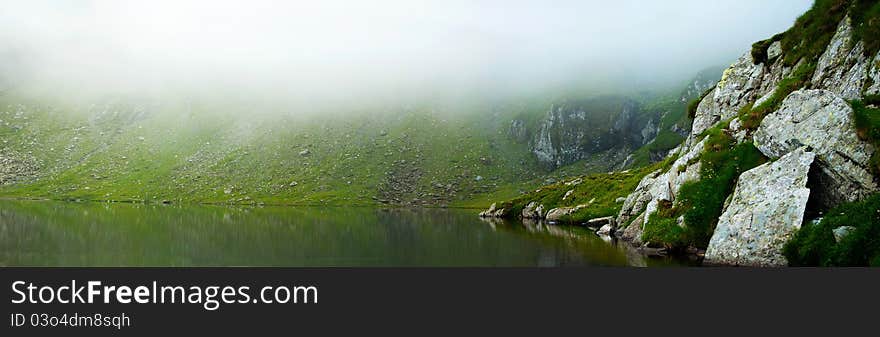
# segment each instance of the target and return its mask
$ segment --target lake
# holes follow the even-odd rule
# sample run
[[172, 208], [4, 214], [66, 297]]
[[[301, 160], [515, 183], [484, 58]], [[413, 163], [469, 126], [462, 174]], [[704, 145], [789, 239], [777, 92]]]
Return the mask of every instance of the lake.
[[138, 204], [116, 203], [0, 200], [0, 265], [5, 266], [383, 266], [390, 267], [445, 266], [675, 266], [683, 263], [670, 259], [645, 258], [625, 245], [601, 238], [584, 228], [479, 219], [477, 210], [445, 209], [387, 209], [340, 207], [278, 207]]

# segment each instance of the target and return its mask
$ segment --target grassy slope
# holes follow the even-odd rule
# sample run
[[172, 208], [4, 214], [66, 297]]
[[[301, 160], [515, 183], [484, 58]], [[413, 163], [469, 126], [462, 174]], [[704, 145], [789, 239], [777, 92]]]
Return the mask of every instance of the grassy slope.
[[[585, 206], [576, 212], [560, 220], [569, 223], [581, 223], [593, 218], [616, 215], [622, 206], [622, 202], [618, 202], [619, 198], [624, 198], [634, 189], [645, 175], [655, 170], [668, 168], [675, 159], [670, 158], [661, 162], [635, 169], [618, 172], [591, 174], [541, 187], [533, 191], [505, 201], [497, 203], [496, 207], [505, 209], [506, 217], [518, 217], [526, 205], [532, 201], [544, 206], [545, 211], [559, 207]], [[565, 196], [570, 190], [571, 194], [566, 198]]]
[[[471, 113], [472, 117], [450, 118], [448, 113], [427, 110], [410, 110], [403, 114], [367, 115], [345, 118], [334, 117], [303, 119], [291, 117], [278, 119], [238, 118], [216, 111], [225, 108], [194, 104], [169, 104], [161, 106], [142, 106], [122, 104], [112, 106], [64, 105], [6, 96], [0, 110], [0, 137], [4, 142], [2, 147], [33, 155], [40, 164], [41, 174], [29, 181], [0, 188], [0, 195], [11, 197], [106, 200], [219, 202], [289, 204], [374, 204], [397, 182], [406, 182], [407, 189], [387, 194], [404, 203], [452, 204], [465, 202], [488, 192], [504, 193], [500, 187], [535, 178], [540, 174], [526, 147], [509, 139], [505, 133], [507, 125], [493, 124], [494, 115]], [[298, 154], [308, 148], [310, 155]]]

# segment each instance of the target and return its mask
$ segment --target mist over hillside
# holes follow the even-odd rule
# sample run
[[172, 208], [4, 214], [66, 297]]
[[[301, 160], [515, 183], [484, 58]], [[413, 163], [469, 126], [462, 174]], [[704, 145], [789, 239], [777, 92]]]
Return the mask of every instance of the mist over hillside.
[[362, 204], [483, 206], [487, 201], [515, 196], [570, 176], [640, 167], [659, 161], [689, 133], [690, 125], [685, 106], [721, 78], [720, 68], [756, 39], [785, 29], [810, 1], [640, 2], [556, 1], [552, 6], [540, 1], [483, 1], [278, 2], [258, 0], [244, 3], [236, 1], [35, 1], [10, 4], [0, 17], [0, 194], [13, 197], [126, 201], [294, 204]]

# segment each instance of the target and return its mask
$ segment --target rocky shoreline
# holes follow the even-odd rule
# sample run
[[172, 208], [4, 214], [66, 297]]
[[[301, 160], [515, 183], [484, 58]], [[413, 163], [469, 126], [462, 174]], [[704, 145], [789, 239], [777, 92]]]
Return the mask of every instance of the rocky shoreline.
[[[705, 250], [694, 248], [682, 250], [670, 250], [665, 247], [640, 242], [637, 236], [632, 235], [632, 231], [627, 232], [626, 227], [618, 226], [617, 217], [609, 216], [590, 219], [584, 222], [571, 222], [562, 220], [563, 215], [568, 215], [586, 206], [582, 205], [571, 207], [559, 207], [544, 211], [544, 206], [532, 201], [523, 210], [521, 216], [516, 219], [526, 222], [530, 221], [553, 226], [575, 226], [587, 228], [598, 236], [607, 239], [618, 240], [627, 244], [635, 251], [647, 257], [658, 257], [675, 256], [700, 261], [705, 257]], [[485, 219], [510, 219], [508, 212], [501, 208], [497, 208], [497, 204], [493, 203], [490, 208], [479, 213], [479, 217]]]

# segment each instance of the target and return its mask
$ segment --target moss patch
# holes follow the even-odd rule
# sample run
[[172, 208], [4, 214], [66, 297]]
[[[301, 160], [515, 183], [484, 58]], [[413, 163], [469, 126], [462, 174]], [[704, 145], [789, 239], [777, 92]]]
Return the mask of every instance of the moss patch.
[[[817, 224], [813, 223], [808, 223], [803, 226], [784, 247], [784, 253], [791, 266], [880, 266], [880, 194], [876, 194], [863, 201], [841, 205], [828, 212], [826, 217]], [[834, 239], [833, 230], [841, 226], [851, 226], [856, 228], [839, 242]]]
[[799, 17], [791, 28], [782, 35], [781, 42], [784, 53], [784, 65], [792, 66], [802, 59], [811, 62], [818, 60], [832, 38], [840, 22], [847, 14], [851, 1], [845, 0], [816, 0], [810, 10]]
[[856, 0], [850, 14], [854, 31], [853, 32], [855, 40], [861, 40], [865, 44], [864, 56], [874, 56], [880, 49], [880, 1], [874, 0]]
[[[863, 101], [852, 101], [850, 103], [854, 110], [854, 117], [857, 134], [859, 138], [872, 144], [875, 149], [880, 149], [880, 109], [868, 107]], [[880, 174], [880, 151], [875, 151], [871, 158], [870, 164], [872, 169], [875, 174]]]
[[770, 45], [777, 41], [781, 40], [784, 35], [782, 34], [777, 34], [769, 39], [764, 40], [756, 42], [752, 45], [751, 54], [754, 64], [758, 64], [767, 62], [768, 57], [768, 49]]

